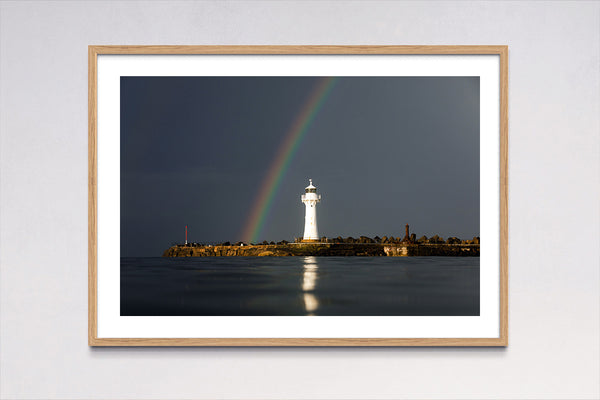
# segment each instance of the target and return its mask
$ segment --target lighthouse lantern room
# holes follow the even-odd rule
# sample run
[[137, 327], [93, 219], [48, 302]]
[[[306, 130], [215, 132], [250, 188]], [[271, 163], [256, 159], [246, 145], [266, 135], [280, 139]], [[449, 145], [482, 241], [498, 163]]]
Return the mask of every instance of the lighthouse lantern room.
[[321, 201], [321, 195], [317, 194], [316, 187], [312, 183], [312, 179], [309, 179], [309, 185], [305, 189], [305, 193], [301, 197], [302, 203], [304, 203], [306, 208], [305, 215], [305, 224], [303, 242], [318, 242], [319, 240], [316, 215], [316, 205]]

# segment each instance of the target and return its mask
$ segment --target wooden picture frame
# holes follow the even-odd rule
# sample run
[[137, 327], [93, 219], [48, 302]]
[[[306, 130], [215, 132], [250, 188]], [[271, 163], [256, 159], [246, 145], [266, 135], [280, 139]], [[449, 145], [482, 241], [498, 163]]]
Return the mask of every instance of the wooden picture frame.
[[[88, 86], [89, 158], [88, 165], [89, 180], [88, 187], [88, 345], [93, 346], [508, 346], [508, 46], [300, 46], [115, 46], [91, 45], [88, 49], [89, 75]], [[284, 55], [290, 55], [494, 55], [499, 57], [500, 106], [499, 149], [500, 203], [499, 218], [500, 222], [499, 265], [499, 336], [492, 338], [475, 337], [471, 338], [338, 338], [227, 338], [223, 337], [207, 338], [152, 338], [130, 337], [110, 338], [98, 336], [98, 253], [103, 250], [98, 248], [98, 152], [97, 144], [98, 110], [98, 56], [105, 55]]]

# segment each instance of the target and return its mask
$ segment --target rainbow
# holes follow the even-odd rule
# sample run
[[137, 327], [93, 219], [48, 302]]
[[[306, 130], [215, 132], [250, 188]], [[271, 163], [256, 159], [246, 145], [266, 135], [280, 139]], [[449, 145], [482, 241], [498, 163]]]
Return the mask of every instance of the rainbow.
[[333, 77], [321, 78], [313, 90], [285, 136], [263, 181], [246, 223], [241, 239], [246, 242], [256, 242], [262, 232], [267, 215], [282, 180], [302, 140], [311, 124], [325, 102], [337, 79]]

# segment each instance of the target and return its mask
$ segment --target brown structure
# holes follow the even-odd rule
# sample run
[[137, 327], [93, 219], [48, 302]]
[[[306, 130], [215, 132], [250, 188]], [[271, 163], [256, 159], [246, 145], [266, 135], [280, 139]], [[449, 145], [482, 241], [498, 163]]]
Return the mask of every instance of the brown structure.
[[404, 243], [413, 243], [413, 239], [412, 241], [411, 238], [409, 231], [409, 224], [406, 224], [405, 229], [405, 235], [401, 242]]

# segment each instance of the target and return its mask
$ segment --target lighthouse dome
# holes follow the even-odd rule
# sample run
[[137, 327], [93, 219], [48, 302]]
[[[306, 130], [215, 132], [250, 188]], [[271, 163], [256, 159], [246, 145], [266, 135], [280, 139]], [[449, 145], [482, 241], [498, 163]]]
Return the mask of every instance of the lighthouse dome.
[[309, 179], [309, 185], [305, 188], [305, 192], [308, 193], [316, 193], [316, 188], [312, 183], [312, 179]]

